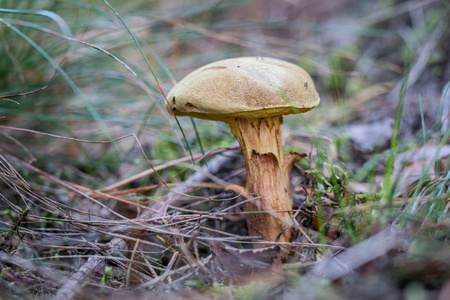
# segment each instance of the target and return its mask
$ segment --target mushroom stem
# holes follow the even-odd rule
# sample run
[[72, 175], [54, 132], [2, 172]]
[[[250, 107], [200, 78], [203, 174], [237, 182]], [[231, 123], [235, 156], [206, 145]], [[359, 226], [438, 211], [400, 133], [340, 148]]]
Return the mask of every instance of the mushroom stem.
[[255, 197], [252, 201], [248, 201], [246, 207], [247, 212], [268, 212], [266, 213], [249, 213], [247, 217], [250, 235], [262, 235], [268, 241], [290, 242], [292, 229], [291, 212], [293, 204], [289, 177], [289, 173], [294, 163], [304, 156], [297, 154], [290, 154], [285, 161], [283, 153], [280, 131], [280, 127], [282, 123], [282, 116], [249, 119], [245, 118], [231, 118], [227, 121], [233, 134], [240, 143], [246, 164], [247, 172], [246, 185], [248, 194]]

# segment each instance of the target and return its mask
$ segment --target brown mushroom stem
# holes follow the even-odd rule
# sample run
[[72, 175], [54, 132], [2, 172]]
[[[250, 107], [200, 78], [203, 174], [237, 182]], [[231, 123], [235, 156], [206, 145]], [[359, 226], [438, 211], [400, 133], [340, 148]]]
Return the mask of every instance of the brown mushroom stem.
[[282, 122], [282, 116], [249, 119], [245, 118], [231, 118], [227, 121], [233, 134], [240, 143], [246, 164], [247, 172], [246, 186], [248, 194], [255, 197], [252, 201], [247, 202], [246, 208], [247, 212], [262, 212], [260, 213], [251, 213], [247, 215], [249, 230], [249, 235], [262, 235], [268, 241], [290, 242], [292, 230], [291, 212], [293, 204], [289, 177], [289, 173], [292, 167], [304, 155], [296, 153], [292, 153], [284, 160], [280, 131], [280, 126]]

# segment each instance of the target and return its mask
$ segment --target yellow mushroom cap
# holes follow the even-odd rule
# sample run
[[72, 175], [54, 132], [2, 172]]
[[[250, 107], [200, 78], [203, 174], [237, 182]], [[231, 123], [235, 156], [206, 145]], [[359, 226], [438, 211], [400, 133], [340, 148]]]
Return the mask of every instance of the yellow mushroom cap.
[[297, 65], [276, 59], [264, 57], [241, 57], [218, 61], [204, 66], [192, 72], [174, 86], [168, 95], [167, 109], [178, 116], [190, 116], [204, 119], [219, 120], [225, 121], [229, 118], [238, 117], [256, 118], [298, 113], [310, 110], [319, 104], [320, 99], [313, 82], [308, 73]]

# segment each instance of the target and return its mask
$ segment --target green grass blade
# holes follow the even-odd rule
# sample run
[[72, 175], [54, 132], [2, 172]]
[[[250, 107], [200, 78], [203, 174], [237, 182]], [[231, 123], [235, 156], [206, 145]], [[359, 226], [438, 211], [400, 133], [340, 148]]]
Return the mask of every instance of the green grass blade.
[[[141, 47], [139, 42], [134, 34], [126, 24], [124, 20], [122, 18], [114, 8], [107, 0], [102, 0], [113, 12], [117, 17], [128, 32], [137, 46], [148, 67], [150, 70], [166, 102], [167, 102], [167, 98], [157, 77], [151, 65]], [[183, 136], [186, 146], [191, 157], [193, 164], [194, 160], [191, 149], [190, 150], [189, 144], [186, 138], [183, 130], [176, 116], [174, 116], [177, 124]]]
[[386, 167], [384, 177], [385, 199], [386, 199], [388, 208], [392, 208], [392, 202], [393, 196], [395, 192], [395, 185], [391, 184], [391, 180], [394, 170], [395, 157], [398, 151], [398, 147], [400, 130], [401, 119], [402, 117], [408, 79], [408, 70], [404, 78], [400, 90], [398, 104], [397, 104], [395, 120], [393, 128], [393, 134], [392, 134], [390, 151], [386, 163]]
[[61, 30], [62, 34], [68, 37], [71, 37], [72, 35], [70, 28], [63, 18], [61, 17], [57, 14], [53, 12], [45, 10], [37, 10], [33, 11], [27, 10], [22, 10], [8, 9], [0, 8], [0, 12], [18, 14], [26, 14], [39, 15], [47, 17], [51, 19], [56, 23], [57, 23], [59, 27]]

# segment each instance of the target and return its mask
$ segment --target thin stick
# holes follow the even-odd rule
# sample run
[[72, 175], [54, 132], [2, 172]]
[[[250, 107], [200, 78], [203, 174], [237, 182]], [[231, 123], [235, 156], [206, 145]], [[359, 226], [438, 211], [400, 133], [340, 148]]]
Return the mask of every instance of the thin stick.
[[[153, 173], [179, 164], [184, 162], [191, 161], [191, 156], [187, 156], [182, 158], [174, 160], [159, 166], [157, 166], [151, 169], [148, 169], [121, 181], [101, 189], [97, 192], [107, 192], [129, 183], [140, 178], [147, 176]], [[230, 148], [226, 148], [210, 152], [206, 155], [200, 154], [193, 155], [194, 159], [202, 159], [206, 157], [211, 156], [225, 152], [230, 150]]]
[[127, 248], [127, 243], [122, 239], [118, 238], [114, 238], [105, 246], [108, 246], [109, 250], [104, 251], [104, 255], [99, 254], [89, 258], [87, 262], [80, 267], [64, 284], [58, 291], [53, 300], [64, 300], [71, 299], [80, 291], [81, 287], [81, 283], [94, 274], [101, 271], [105, 266], [107, 261], [103, 256], [115, 256]]

